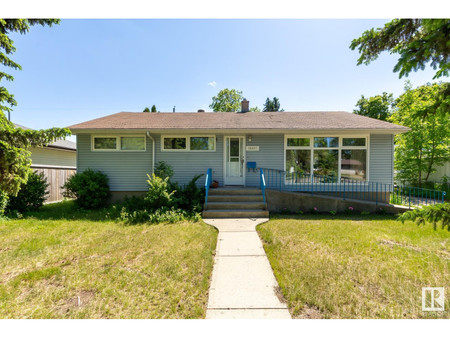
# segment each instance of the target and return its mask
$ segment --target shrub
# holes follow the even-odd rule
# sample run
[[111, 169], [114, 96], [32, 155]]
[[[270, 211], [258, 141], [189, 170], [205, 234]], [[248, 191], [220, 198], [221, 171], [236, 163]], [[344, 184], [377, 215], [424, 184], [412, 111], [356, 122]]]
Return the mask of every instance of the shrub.
[[415, 221], [416, 224], [419, 225], [425, 224], [425, 222], [433, 223], [433, 228], [436, 230], [438, 223], [441, 223], [441, 228], [443, 229], [447, 228], [448, 231], [450, 231], [450, 203], [444, 203], [442, 204], [431, 205], [405, 212], [397, 218], [404, 223], [404, 221], [409, 220]]
[[312, 215], [313, 214], [317, 214], [318, 212], [318, 208], [317, 207], [313, 207], [311, 210]]
[[345, 211], [346, 214], [352, 214], [354, 210], [355, 209], [351, 206], [349, 206]]
[[32, 211], [39, 209], [43, 204], [45, 200], [48, 193], [47, 189], [49, 185], [43, 173], [42, 172], [38, 174], [32, 171], [28, 177], [27, 183], [21, 185], [20, 189], [17, 196], [10, 196], [7, 208], [8, 211], [17, 211], [21, 213], [23, 212]]
[[170, 165], [163, 161], [159, 161], [154, 168], [154, 174], [159, 177], [163, 179], [167, 178], [170, 180], [171, 179], [174, 173], [172, 168]]
[[290, 214], [291, 213], [290, 209], [286, 208], [282, 208], [281, 213], [282, 214]]
[[164, 178], [164, 179], [154, 174], [151, 176], [147, 174], [148, 178], [147, 182], [149, 186], [149, 189], [146, 195], [145, 199], [148, 203], [148, 208], [155, 210], [164, 207], [170, 207], [174, 206], [174, 201], [173, 196], [176, 191], [171, 189], [171, 185], [169, 183], [169, 177]]
[[0, 218], [3, 215], [6, 209], [8, 202], [8, 195], [4, 192], [1, 189], [0, 191]]
[[361, 214], [362, 215], [370, 215], [370, 212], [366, 211], [362, 211]]
[[153, 212], [146, 210], [137, 210], [132, 212], [128, 212], [124, 207], [119, 211], [119, 216], [115, 218], [128, 224], [149, 223], [174, 223], [185, 220], [198, 221], [202, 218], [199, 213], [191, 213], [187, 211], [179, 209], [173, 208], [165, 208], [158, 209]]
[[205, 196], [205, 192], [204, 188], [199, 188], [196, 183], [204, 174], [195, 175], [191, 180], [184, 188], [180, 188], [177, 184], [172, 186], [176, 189], [174, 196], [175, 200], [175, 204], [178, 208], [189, 211], [198, 212], [202, 211], [202, 206], [204, 202]]
[[329, 214], [333, 216], [337, 214], [338, 213], [334, 210], [330, 210], [332, 211], [329, 211]]
[[107, 203], [111, 195], [107, 175], [99, 171], [96, 171], [89, 169], [81, 173], [78, 173], [70, 177], [63, 186], [65, 197], [75, 198], [75, 203], [80, 207], [84, 209], [97, 209], [105, 206]]

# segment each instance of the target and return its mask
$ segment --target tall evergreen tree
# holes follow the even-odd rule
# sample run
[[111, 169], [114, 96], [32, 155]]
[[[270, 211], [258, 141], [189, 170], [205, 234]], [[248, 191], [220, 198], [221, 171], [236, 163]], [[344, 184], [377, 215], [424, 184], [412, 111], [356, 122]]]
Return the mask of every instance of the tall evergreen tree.
[[276, 97], [275, 96], [272, 100], [268, 98], [267, 98], [265, 103], [264, 104], [263, 112], [268, 112], [281, 111], [285, 111], [282, 109], [280, 109], [280, 103], [278, 98]]

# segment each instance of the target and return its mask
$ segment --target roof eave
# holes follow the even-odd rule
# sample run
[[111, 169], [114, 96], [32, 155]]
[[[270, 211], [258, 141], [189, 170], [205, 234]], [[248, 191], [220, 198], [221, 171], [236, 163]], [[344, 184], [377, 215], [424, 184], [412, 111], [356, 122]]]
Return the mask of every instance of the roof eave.
[[174, 133], [180, 132], [185, 133], [206, 133], [210, 132], [219, 133], [271, 133], [269, 134], [280, 133], [342, 133], [355, 132], [377, 134], [399, 134], [407, 132], [412, 129], [405, 127], [401, 128], [345, 128], [323, 129], [272, 129], [228, 128], [227, 129], [215, 128], [190, 129], [184, 128], [74, 128], [70, 130], [75, 135], [80, 134], [105, 133], [133, 133], [140, 132], [165, 133], [169, 132]]

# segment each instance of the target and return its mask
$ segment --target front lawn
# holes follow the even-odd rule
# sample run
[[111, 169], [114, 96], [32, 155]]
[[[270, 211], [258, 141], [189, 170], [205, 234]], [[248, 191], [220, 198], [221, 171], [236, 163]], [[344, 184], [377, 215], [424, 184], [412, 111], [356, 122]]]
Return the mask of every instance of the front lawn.
[[105, 221], [105, 212], [80, 212], [75, 210], [72, 201], [44, 206], [39, 212], [29, 214], [22, 219], [0, 220], [0, 318], [203, 318], [205, 314], [210, 279], [217, 236], [217, 231], [202, 222], [182, 222], [174, 224], [142, 225], [128, 226], [112, 221]]
[[[283, 295], [287, 301], [294, 318], [450, 318], [450, 232], [443, 230], [434, 231], [431, 225], [417, 226], [411, 222], [402, 223], [395, 220], [395, 216], [340, 216], [314, 215], [292, 216], [271, 215], [271, 221], [257, 227]], [[422, 286], [446, 287], [445, 312], [422, 312]]]

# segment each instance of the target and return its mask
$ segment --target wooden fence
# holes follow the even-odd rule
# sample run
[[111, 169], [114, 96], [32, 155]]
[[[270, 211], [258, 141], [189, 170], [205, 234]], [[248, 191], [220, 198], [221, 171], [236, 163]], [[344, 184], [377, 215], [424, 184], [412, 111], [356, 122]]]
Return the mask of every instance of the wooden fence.
[[76, 167], [55, 166], [45, 165], [32, 165], [31, 167], [35, 172], [39, 173], [43, 172], [46, 179], [49, 184], [48, 190], [50, 195], [47, 195], [46, 203], [60, 201], [64, 199], [62, 186], [63, 186], [67, 179], [76, 173]]

